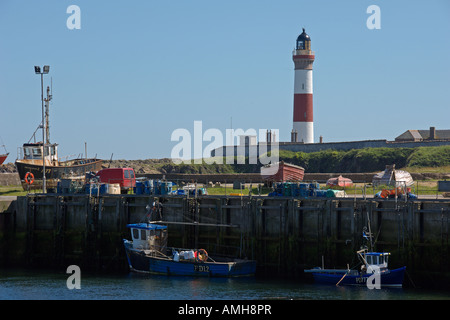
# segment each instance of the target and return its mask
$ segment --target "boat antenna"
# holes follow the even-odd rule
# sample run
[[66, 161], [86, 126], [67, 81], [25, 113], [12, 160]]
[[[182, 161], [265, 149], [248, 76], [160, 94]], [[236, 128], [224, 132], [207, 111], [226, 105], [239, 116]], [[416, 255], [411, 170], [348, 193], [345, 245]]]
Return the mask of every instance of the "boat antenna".
[[5, 150], [6, 153], [9, 154], [3, 141], [2, 137], [0, 135], [0, 138], [2, 145], [1, 145]]
[[50, 87], [47, 86], [47, 97], [48, 98], [44, 99], [45, 103], [45, 122], [46, 140], [45, 144], [50, 144], [50, 140], [49, 119], [49, 104], [52, 99], [52, 95], [50, 92]]
[[369, 240], [370, 248], [371, 251], [373, 251], [373, 243], [372, 238], [371, 225], [369, 213], [367, 210], [368, 229], [368, 235], [365, 234], [365, 230], [367, 230], [367, 228], [365, 226], [363, 229], [363, 237], [364, 237]]
[[113, 156], [113, 152], [111, 155], [110, 161], [108, 167], [109, 168], [110, 168]]

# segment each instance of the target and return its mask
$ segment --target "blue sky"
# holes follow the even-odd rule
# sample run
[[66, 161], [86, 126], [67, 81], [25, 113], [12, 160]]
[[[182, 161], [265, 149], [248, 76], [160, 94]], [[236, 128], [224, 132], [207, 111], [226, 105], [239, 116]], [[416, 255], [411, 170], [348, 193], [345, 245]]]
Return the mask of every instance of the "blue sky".
[[[170, 140], [174, 129], [184, 128], [193, 133], [194, 121], [203, 121], [203, 129], [216, 128], [224, 132], [232, 124], [234, 128], [251, 129], [280, 129], [280, 141], [289, 141], [292, 124], [294, 77], [292, 54], [296, 39], [304, 26], [312, 41], [312, 48], [316, 53], [314, 68], [314, 110], [315, 140], [322, 136], [325, 141], [351, 141], [375, 139], [392, 139], [409, 129], [450, 129], [450, 1], [384, 1], [376, 0], [318, 1], [264, 0], [218, 1], [214, 0], [128, 1], [83, 1], [75, 0], [19, 1], [1, 0], [0, 8], [0, 135], [10, 154], [7, 162], [15, 161], [17, 148], [29, 139], [41, 120], [40, 79], [34, 72], [34, 65], [50, 65], [50, 74], [44, 77], [45, 86], [53, 82], [53, 99], [50, 110], [51, 140], [60, 144], [60, 156], [77, 155], [84, 152], [84, 142], [88, 144], [88, 155], [108, 159], [140, 159], [170, 157], [172, 148], [178, 143]], [[370, 30], [366, 27], [367, 7], [376, 4], [381, 9], [381, 29]], [[68, 30], [66, 23], [71, 14], [66, 13], [67, 7], [74, 4], [81, 8], [81, 29]]]

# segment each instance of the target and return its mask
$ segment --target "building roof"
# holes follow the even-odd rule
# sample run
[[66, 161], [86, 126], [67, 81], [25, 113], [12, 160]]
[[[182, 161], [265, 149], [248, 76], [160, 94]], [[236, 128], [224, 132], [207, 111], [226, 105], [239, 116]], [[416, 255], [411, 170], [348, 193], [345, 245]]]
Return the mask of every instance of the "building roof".
[[[394, 139], [397, 141], [417, 141], [426, 140], [430, 139], [430, 130], [408, 130], [403, 133]], [[434, 140], [450, 140], [450, 130], [435, 130], [435, 135]]]
[[[438, 140], [446, 140], [450, 139], [450, 130], [435, 130], [435, 139]], [[418, 130], [423, 139], [425, 140], [430, 138], [430, 131], [428, 130]]]

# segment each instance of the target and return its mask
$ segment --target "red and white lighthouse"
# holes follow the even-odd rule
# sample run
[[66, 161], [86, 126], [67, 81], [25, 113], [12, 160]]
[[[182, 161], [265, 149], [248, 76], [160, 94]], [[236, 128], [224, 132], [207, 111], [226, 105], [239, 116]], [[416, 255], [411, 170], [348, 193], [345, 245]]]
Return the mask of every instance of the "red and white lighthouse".
[[315, 53], [311, 49], [311, 38], [305, 33], [305, 29], [303, 27], [303, 32], [298, 37], [296, 43], [296, 47], [293, 53], [293, 59], [295, 66], [294, 93], [293, 127], [291, 138], [292, 142], [314, 143], [313, 118], [313, 64], [315, 57]]

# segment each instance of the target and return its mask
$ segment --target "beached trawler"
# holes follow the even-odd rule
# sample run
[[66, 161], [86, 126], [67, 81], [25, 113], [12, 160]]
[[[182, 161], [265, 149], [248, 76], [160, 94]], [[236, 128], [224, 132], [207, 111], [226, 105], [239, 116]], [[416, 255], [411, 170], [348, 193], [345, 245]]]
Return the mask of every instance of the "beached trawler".
[[[65, 161], [58, 161], [57, 144], [45, 144], [45, 168], [46, 184], [47, 188], [55, 188], [59, 179], [84, 179], [87, 172], [96, 172], [102, 169], [102, 160], [94, 158], [78, 158]], [[38, 189], [42, 188], [43, 170], [43, 165], [42, 156], [44, 147], [41, 141], [37, 143], [25, 143], [20, 150], [22, 157], [16, 160], [15, 164], [24, 190], [33, 189]]]
[[[96, 172], [102, 169], [103, 160], [94, 158], [77, 158], [60, 162], [58, 155], [58, 144], [54, 143], [50, 143], [49, 119], [49, 103], [52, 97], [48, 86], [47, 88], [47, 97], [45, 100], [45, 109], [44, 124], [40, 124], [33, 134], [30, 140], [18, 149], [18, 158], [15, 162], [24, 191], [25, 190], [42, 188], [43, 182], [44, 163], [45, 165], [46, 188], [55, 188], [59, 179], [84, 179], [86, 172]], [[44, 126], [45, 131], [45, 144], [42, 142], [30, 142], [36, 135], [37, 130]]]
[[212, 258], [205, 249], [180, 249], [167, 247], [167, 241], [168, 237], [167, 226], [153, 223], [137, 223], [126, 225], [131, 231], [132, 241], [124, 239], [123, 241], [129, 265], [131, 271], [154, 274], [184, 276], [230, 277], [254, 276], [256, 268], [256, 261], [244, 259], [216, 257]]

